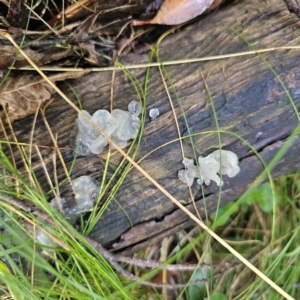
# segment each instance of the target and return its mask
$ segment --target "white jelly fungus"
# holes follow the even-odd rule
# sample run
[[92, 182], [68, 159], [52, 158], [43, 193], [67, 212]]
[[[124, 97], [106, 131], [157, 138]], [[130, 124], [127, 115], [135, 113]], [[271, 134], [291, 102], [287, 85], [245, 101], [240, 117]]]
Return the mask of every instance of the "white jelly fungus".
[[73, 189], [75, 193], [74, 198], [61, 198], [60, 202], [55, 198], [51, 200], [50, 204], [55, 210], [60, 211], [60, 205], [67, 221], [71, 223], [71, 224], [75, 224], [78, 219], [82, 213], [87, 212], [92, 210], [97, 199], [98, 195], [99, 188], [91, 177], [87, 176], [82, 176], [72, 180]]
[[128, 109], [129, 113], [134, 114], [137, 116], [139, 116], [140, 115], [142, 110], [141, 105], [142, 104], [138, 101], [132, 100], [128, 105]]
[[[129, 111], [124, 111], [119, 109], [115, 109], [110, 113], [105, 110], [98, 110], [92, 116], [86, 111], [82, 109], [82, 113], [90, 119], [94, 123], [122, 149], [126, 147], [128, 139], [133, 139], [137, 136], [140, 124], [140, 120], [138, 117], [141, 112], [141, 107], [139, 102], [135, 101], [131, 101], [128, 107]], [[88, 121], [84, 119], [82, 115], [78, 113], [78, 118], [76, 121], [78, 128], [78, 133], [76, 137], [74, 151], [77, 155], [86, 156], [92, 153], [99, 154], [103, 152], [104, 148], [108, 145], [108, 141], [96, 130], [92, 126]]]
[[193, 159], [190, 159], [184, 158], [182, 162], [185, 166], [186, 168], [186, 170], [179, 170], [178, 174], [178, 178], [183, 182], [187, 184], [189, 187], [193, 185], [194, 179], [195, 178], [199, 177], [199, 173], [200, 174], [198, 167], [194, 165]]
[[129, 112], [120, 110], [121, 109], [116, 109], [114, 110], [113, 110], [111, 115], [116, 121], [116, 128], [113, 133], [112, 136], [112, 140], [118, 144], [120, 148], [125, 148], [129, 139], [133, 139], [137, 136], [140, 123], [140, 119], [134, 114], [130, 114]]
[[149, 111], [149, 115], [151, 119], [151, 120], [155, 120], [159, 115], [160, 114], [159, 109], [155, 108], [154, 108]]
[[35, 235], [36, 240], [39, 244], [51, 247], [57, 246], [57, 245], [54, 241], [50, 239], [49, 235], [42, 230], [43, 229], [36, 228]]
[[220, 164], [217, 160], [210, 156], [205, 157], [199, 156], [198, 159], [199, 166], [200, 168], [200, 172], [201, 176], [197, 181], [198, 184], [202, 184], [203, 182], [207, 185], [209, 185], [211, 181], [215, 181], [218, 186], [223, 184], [223, 182], [217, 174], [218, 173], [219, 173], [220, 168]]
[[[226, 150], [217, 150], [213, 152], [208, 156], [215, 158], [214, 159], [219, 162], [220, 162], [222, 170], [221, 169], [222, 175], [228, 175], [229, 177], [233, 177], [237, 175], [239, 173], [240, 169], [238, 165], [238, 158], [236, 154], [234, 152]], [[221, 153], [221, 158], [220, 156]]]
[[[55, 198], [50, 201], [50, 205], [59, 212], [62, 210], [64, 216], [69, 223], [73, 225], [77, 222], [81, 214], [92, 210], [97, 199], [98, 195], [99, 188], [91, 177], [87, 176], [82, 176], [72, 180], [73, 189], [75, 193], [74, 198], [61, 198], [59, 201]], [[43, 230], [37, 228], [35, 236], [37, 242], [44, 245], [53, 247], [58, 245], [53, 241], [50, 238]]]
[[197, 183], [200, 184], [204, 183], [208, 186], [212, 180], [219, 186], [223, 186], [223, 182], [218, 174], [227, 175], [230, 177], [234, 177], [239, 173], [240, 169], [238, 165], [238, 158], [236, 154], [231, 151], [223, 150], [216, 150], [210, 154], [206, 157], [200, 156], [198, 158], [198, 166], [195, 166], [192, 159], [185, 158], [182, 162], [185, 166], [187, 170], [180, 170], [178, 173], [178, 178], [189, 186], [192, 186], [194, 179], [198, 177]]

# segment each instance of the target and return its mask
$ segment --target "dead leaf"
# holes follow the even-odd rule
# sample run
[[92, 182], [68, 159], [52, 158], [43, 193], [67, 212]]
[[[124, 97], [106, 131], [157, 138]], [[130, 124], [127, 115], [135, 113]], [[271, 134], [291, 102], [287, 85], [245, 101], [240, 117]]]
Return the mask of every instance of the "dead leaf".
[[101, 12], [102, 11], [98, 11], [87, 18], [74, 32], [70, 34], [66, 42], [66, 44], [76, 42], [85, 35], [87, 35], [89, 34], [94, 23], [97, 18]]
[[207, 13], [213, 10], [219, 6], [222, 2], [222, 0], [214, 0], [213, 4], [204, 12]]
[[93, 43], [79, 43], [79, 47], [86, 50], [87, 51], [89, 56], [84, 58], [86, 60], [92, 64], [100, 66], [99, 58], [101, 57], [97, 52]]
[[[211, 5], [214, 5], [214, 0], [165, 0], [158, 11], [156, 15], [153, 19], [149, 20], [133, 20], [133, 25], [138, 26], [148, 24], [156, 24], [175, 25], [183, 23], [188, 21], [200, 15], [210, 8]], [[216, 0], [217, 3], [222, 1]]]
[[10, 0], [8, 12], [6, 18], [10, 25], [11, 26], [19, 28], [24, 28], [26, 24], [28, 16], [28, 11], [25, 6], [24, 3], [24, 1], [16, 0]]
[[[34, 51], [28, 47], [23, 49], [24, 52], [38, 65], [43, 65], [63, 58], [73, 53], [73, 48], [66, 48], [66, 49], [51, 47], [42, 51]], [[0, 70], [5, 70], [9, 67], [16, 57], [17, 51], [14, 46], [10, 45], [1, 45], [0, 58]], [[24, 67], [29, 65], [28, 61], [22, 56], [18, 54], [16, 61], [14, 65], [15, 68], [19, 68]]]
[[[24, 118], [36, 112], [38, 108], [51, 98], [55, 91], [44, 79], [39, 76], [26, 73], [22, 73], [22, 75], [11, 74], [0, 87], [0, 104], [4, 105], [8, 113], [8, 117], [11, 122]], [[48, 78], [54, 82], [69, 79], [76, 79], [90, 72], [90, 69], [78, 72], [67, 72], [54, 75]]]
[[47, 83], [37, 82], [41, 77], [24, 74], [20, 76], [10, 75], [4, 83], [0, 88], [0, 100], [3, 105], [5, 105], [8, 112], [8, 116], [11, 122], [15, 120], [23, 118], [34, 113], [42, 103], [50, 99], [51, 95], [55, 93], [54, 89]]

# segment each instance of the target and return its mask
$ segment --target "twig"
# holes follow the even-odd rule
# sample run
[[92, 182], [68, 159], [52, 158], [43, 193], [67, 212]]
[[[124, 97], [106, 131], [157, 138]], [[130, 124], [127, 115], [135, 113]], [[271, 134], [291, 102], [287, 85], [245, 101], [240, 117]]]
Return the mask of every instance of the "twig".
[[142, 284], [153, 287], [160, 288], [182, 288], [187, 286], [188, 285], [197, 285], [201, 283], [207, 283], [210, 279], [211, 278], [207, 278], [202, 280], [193, 281], [185, 284], [161, 284], [142, 280], [140, 277], [136, 276], [129, 272], [123, 269], [116, 261], [117, 259], [118, 261], [118, 255], [116, 255], [112, 254], [95, 241], [87, 237], [83, 238], [99, 253], [110, 262], [111, 265], [115, 268], [117, 272], [126, 277], [132, 281], [136, 281]]
[[298, 0], [283, 0], [287, 7], [290, 12], [295, 14], [299, 19], [300, 17], [300, 3], [299, 5]]
[[[161, 267], [161, 262], [153, 260], [149, 260], [149, 259], [145, 260], [136, 258], [133, 258], [121, 255], [115, 254], [115, 260], [119, 262], [122, 262], [135, 265], [140, 267], [153, 268]], [[162, 267], [163, 269], [171, 271], [193, 271], [198, 268], [205, 269], [209, 269], [213, 266], [203, 263], [199, 265], [193, 264], [181, 264], [167, 265]]]
[[[111, 253], [95, 241], [87, 237], [84, 237], [88, 242], [90, 244], [101, 254], [110, 262], [122, 262], [135, 265], [141, 267], [156, 268], [161, 266], [161, 262], [153, 260], [144, 260]], [[49, 220], [49, 216], [36, 208], [30, 206], [27, 202], [19, 200], [9, 195], [4, 194], [0, 193], [0, 198], [6, 202], [26, 212], [31, 213], [46, 222], [50, 223], [50, 225], [54, 225], [53, 220]], [[162, 268], [171, 271], [193, 271], [197, 268], [204, 268], [206, 269], [211, 268], [211, 265], [205, 264], [204, 263], [200, 265], [190, 264], [183, 264], [167, 265]]]
[[[52, 38], [45, 40], [36, 40], [38, 41], [30, 40], [26, 39], [24, 42], [24, 45], [34, 47], [48, 46], [60, 44], [64, 45], [67, 44], [76, 44], [80, 42], [87, 42], [92, 40], [95, 39], [99, 40], [97, 34], [89, 34], [88, 36], [80, 37], [75, 41], [68, 41], [68, 43], [65, 42], [67, 42], [67, 38]], [[97, 45], [98, 45], [109, 48], [115, 48], [114, 44], [108, 45], [110, 44], [101, 43], [97, 41]], [[11, 45], [10, 41], [4, 39], [0, 39], [0, 45]], [[21, 39], [15, 39], [15, 43], [20, 43]]]
[[[257, 55], [257, 53], [263, 53], [275, 51], [280, 50], [291, 50], [295, 49], [299, 50], [300, 46], [284, 46], [280, 47], [276, 47], [261, 49], [247, 51], [228, 54], [226, 54], [196, 58], [175, 60], [165, 61], [163, 63], [164, 66], [196, 63], [205, 61], [218, 60], [235, 57], [240, 57], [250, 55]], [[125, 68], [130, 70], [133, 69], [139, 69], [143, 68], [156, 67], [161, 65], [161, 62], [153, 62], [151, 63], [144, 63], [132, 65], [117, 66], [96, 68], [88, 68], [92, 72], [102, 72], [113, 71], [114, 68], [121, 69]], [[80, 72], [86, 70], [85, 68], [65, 67], [41, 66], [38, 71], [50, 71], [55, 72], [59, 71]], [[22, 67], [17, 70], [36, 70], [36, 68], [28, 67]], [[104, 57], [107, 58], [107, 56]]]
[[[158, 267], [162, 264], [156, 261], [146, 260], [144, 261], [140, 259], [127, 257], [121, 255], [113, 254], [106, 250], [102, 245], [88, 237], [80, 235], [84, 239], [101, 255], [114, 267], [117, 272], [132, 281], [136, 281], [142, 284], [153, 287], [160, 288], [182, 288], [188, 285], [195, 285], [208, 282], [211, 278], [206, 278], [202, 280], [193, 281], [186, 284], [162, 284], [146, 281], [137, 276], [136, 276], [122, 268], [118, 262], [125, 262], [135, 264], [142, 267], [149, 267], [154, 268]], [[33, 215], [37, 217], [44, 222], [54, 227], [55, 223], [51, 217], [37, 208], [29, 204], [23, 200], [19, 200], [9, 195], [1, 193], [0, 196], [0, 204], [2, 200], [28, 213], [32, 213]], [[196, 268], [202, 267], [204, 265], [167, 265], [162, 268], [165, 269], [174, 271], [183, 270], [189, 270], [193, 271]], [[76, 238], [71, 232], [69, 232], [72, 236]], [[208, 265], [205, 265], [205, 269], [209, 267]]]

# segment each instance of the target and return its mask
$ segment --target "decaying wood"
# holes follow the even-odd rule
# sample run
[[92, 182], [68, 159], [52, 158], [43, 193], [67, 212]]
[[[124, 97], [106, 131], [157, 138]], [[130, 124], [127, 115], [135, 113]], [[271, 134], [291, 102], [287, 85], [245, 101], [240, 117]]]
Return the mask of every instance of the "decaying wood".
[[[285, 144], [292, 140], [288, 138], [299, 122], [293, 107], [281, 85], [269, 68], [261, 58], [254, 54], [203, 62], [170, 66], [166, 68], [180, 99], [191, 133], [196, 134], [193, 139], [197, 155], [206, 155], [218, 148], [218, 138], [215, 132], [216, 125], [211, 104], [203, 80], [204, 76], [211, 93], [220, 129], [231, 133], [221, 132], [222, 148], [234, 151], [239, 156], [241, 173], [232, 179], [224, 176], [219, 208], [237, 199], [254, 181], [263, 170], [263, 165], [246, 143], [238, 139], [236, 135], [240, 136], [257, 150], [267, 164]], [[300, 31], [300, 24], [298, 18], [290, 14], [281, 0], [268, 0], [257, 5], [257, 1], [240, 0], [237, 4], [220, 9], [217, 13], [205, 17], [163, 40], [159, 50], [162, 61], [210, 56], [248, 51], [249, 47], [233, 30], [239, 32], [258, 49], [285, 46], [298, 46], [298, 38]], [[124, 181], [114, 198], [89, 236], [111, 250], [132, 253], [180, 229], [190, 226], [192, 222], [138, 172], [132, 169]], [[190, 195], [186, 186], [177, 179], [178, 170], [183, 169], [181, 152], [179, 141], [164, 145], [178, 138], [173, 114], [157, 68], [152, 68], [150, 72], [147, 102], [147, 112], [154, 107], [160, 108], [160, 117], [153, 121], [148, 118], [136, 161], [153, 150], [158, 149], [141, 161], [140, 165], [145, 170], [174, 196], [179, 200], [189, 201]], [[72, 85], [82, 101], [83, 107], [91, 113], [98, 109], [110, 109], [111, 72], [89, 74], [79, 80], [72, 81]], [[46, 112], [46, 117], [58, 139], [66, 164], [70, 169], [73, 159], [72, 131], [77, 116], [61, 98], [57, 97]], [[291, 94], [297, 109], [300, 105], [299, 90], [300, 82], [299, 49], [270, 51], [263, 55], [278, 74]], [[105, 162], [105, 155], [77, 158], [72, 174], [73, 178], [83, 175], [91, 175], [97, 180], [101, 180]], [[124, 109], [132, 99], [136, 99], [136, 93], [127, 75], [117, 70], [114, 85], [114, 107]], [[219, 187], [214, 184], [204, 188], [205, 200], [195, 182], [192, 188], [197, 208], [203, 218], [205, 209], [210, 213], [214, 212], [218, 204]], [[296, 136], [288, 151], [280, 158], [273, 171], [273, 176], [278, 176], [299, 166], [300, 139]], [[33, 137], [35, 144], [53, 147], [51, 140], [48, 136], [42, 119], [38, 119]], [[32, 117], [14, 123], [14, 127], [20, 141], [28, 143]], [[148, 62], [149, 54], [148, 48], [143, 48], [120, 59], [125, 64]], [[180, 107], [170, 87], [171, 94], [182, 137], [189, 133]], [[51, 176], [55, 170], [52, 166], [52, 149], [42, 148], [41, 152]], [[112, 174], [121, 160], [120, 155], [113, 151], [108, 170], [108, 177]], [[183, 141], [186, 158], [192, 158], [193, 154], [190, 139], [186, 137]], [[47, 189], [46, 179], [41, 166], [35, 166], [37, 176]], [[132, 72], [140, 81], [144, 81], [145, 69], [137, 69]], [[56, 168], [59, 181], [66, 177], [59, 161]], [[75, 101], [75, 97], [66, 85], [60, 84], [61, 89]], [[66, 185], [61, 188], [61, 194], [71, 188]], [[16, 157], [18, 167], [22, 161]], [[189, 209], [194, 212], [193, 205], [189, 204]]]

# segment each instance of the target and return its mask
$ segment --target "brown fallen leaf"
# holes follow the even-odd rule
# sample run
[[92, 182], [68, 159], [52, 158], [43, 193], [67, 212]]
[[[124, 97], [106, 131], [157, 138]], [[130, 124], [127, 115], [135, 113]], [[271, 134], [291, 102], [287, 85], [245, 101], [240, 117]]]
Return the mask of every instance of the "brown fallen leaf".
[[84, 59], [94, 65], [100, 66], [100, 59], [102, 58], [97, 52], [95, 48], [95, 44], [91, 43], [79, 43], [79, 47], [86, 50], [88, 53], [88, 57], [85, 57]]
[[207, 13], [215, 9], [221, 4], [223, 0], [214, 0], [214, 1], [210, 7], [204, 12]]
[[71, 33], [67, 39], [66, 44], [77, 42], [82, 36], [87, 35], [89, 34], [94, 23], [97, 18], [101, 12], [102, 11], [98, 11], [87, 18], [73, 33]]
[[[73, 53], [73, 48], [66, 48], [66, 49], [51, 47], [42, 51], [34, 51], [28, 47], [22, 50], [36, 63], [39, 65], [43, 65], [63, 58]], [[10, 45], [1, 45], [0, 58], [0, 70], [6, 70], [11, 64], [15, 59], [17, 52], [14, 46]], [[26, 59], [21, 55], [17, 55], [17, 58], [14, 65], [15, 68], [19, 68], [24, 67], [29, 65]]]
[[16, 0], [10, 0], [8, 10], [8, 14], [7, 12], [6, 18], [10, 25], [11, 26], [19, 28], [24, 28], [26, 24], [28, 16], [28, 11], [25, 6], [24, 3], [24, 1]]
[[135, 26], [139, 26], [147, 24], [154, 24], [175, 25], [180, 24], [188, 21], [200, 15], [210, 8], [211, 5], [214, 5], [214, 1], [220, 3], [220, 0], [165, 0], [159, 9], [156, 15], [153, 19], [149, 20], [133, 20], [132, 23]]
[[[22, 73], [21, 75], [11, 74], [0, 87], [0, 102], [6, 109], [8, 113], [8, 117], [11, 122], [24, 118], [36, 112], [38, 108], [51, 98], [55, 91], [44, 79], [39, 76], [26, 73]], [[78, 72], [67, 72], [54, 75], [49, 77], [50, 80], [54, 82], [69, 79], [76, 79], [90, 72], [90, 69]]]

